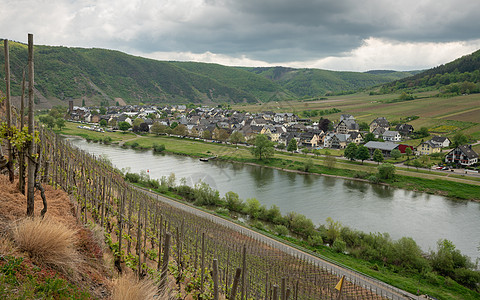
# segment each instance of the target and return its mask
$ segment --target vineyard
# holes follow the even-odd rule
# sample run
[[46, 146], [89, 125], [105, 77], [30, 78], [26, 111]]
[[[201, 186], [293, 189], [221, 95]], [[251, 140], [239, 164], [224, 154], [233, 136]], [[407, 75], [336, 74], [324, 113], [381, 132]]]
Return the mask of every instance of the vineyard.
[[[176, 297], [183, 298], [189, 294], [198, 299], [217, 299], [219, 293], [229, 299], [321, 299], [336, 299], [340, 293], [335, 287], [340, 278], [329, 270], [316, 264], [306, 256], [292, 255], [279, 250], [271, 245], [205, 218], [200, 217], [159, 201], [125, 182], [121, 173], [114, 169], [106, 162], [71, 146], [52, 133], [42, 129], [40, 133], [40, 159], [44, 178], [72, 195], [76, 201], [77, 216], [85, 223], [95, 223], [105, 228], [107, 242], [114, 253], [116, 267], [120, 271], [125, 268], [131, 268], [141, 277], [148, 275], [158, 280], [161, 286], [166, 286], [168, 279], [170, 287], [175, 286]], [[342, 299], [383, 299], [374, 291], [363, 288], [354, 282], [345, 281], [342, 290]]]

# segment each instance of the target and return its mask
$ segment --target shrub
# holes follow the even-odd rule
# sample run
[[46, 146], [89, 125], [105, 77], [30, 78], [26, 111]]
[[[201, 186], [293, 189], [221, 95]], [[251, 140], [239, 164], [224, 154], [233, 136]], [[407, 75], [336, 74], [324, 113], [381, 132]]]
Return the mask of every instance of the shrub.
[[125, 175], [125, 179], [130, 182], [134, 183], [138, 183], [140, 180], [140, 175], [136, 173], [131, 173], [127, 172]]
[[153, 146], [153, 152], [156, 153], [160, 153], [164, 151], [165, 151], [166, 148], [164, 144], [158, 144], [154, 143]]
[[32, 259], [38, 263], [49, 265], [56, 267], [63, 271], [71, 267], [74, 263], [78, 261], [78, 255], [74, 248], [76, 231], [70, 229], [60, 223], [55, 222], [49, 219], [32, 219], [28, 218], [18, 222], [13, 228], [13, 238], [15, 243], [19, 249], [28, 253]]
[[380, 181], [378, 177], [374, 175], [372, 175], [368, 177], [367, 180], [373, 183], [379, 183]]
[[342, 240], [337, 238], [333, 243], [332, 247], [334, 251], [341, 253], [345, 252], [346, 250], [346, 243]]
[[464, 268], [459, 268], [454, 271], [454, 279], [459, 283], [471, 289], [475, 289], [480, 283], [480, 272]]
[[214, 211], [218, 214], [227, 216], [229, 215], [229, 211], [228, 209], [223, 207], [220, 207], [218, 208]]
[[315, 233], [308, 237], [308, 244], [313, 247], [317, 247], [323, 245], [323, 240], [320, 234], [321, 233]]
[[[157, 293], [157, 288], [152, 281], [147, 279], [139, 280], [135, 277], [131, 275], [124, 275], [113, 282], [112, 300], [140, 299], [153, 299]], [[160, 297], [162, 299], [166, 298]]]
[[288, 228], [286, 226], [282, 225], [275, 225], [274, 228], [274, 232], [278, 235], [282, 236], [286, 236], [289, 232]]

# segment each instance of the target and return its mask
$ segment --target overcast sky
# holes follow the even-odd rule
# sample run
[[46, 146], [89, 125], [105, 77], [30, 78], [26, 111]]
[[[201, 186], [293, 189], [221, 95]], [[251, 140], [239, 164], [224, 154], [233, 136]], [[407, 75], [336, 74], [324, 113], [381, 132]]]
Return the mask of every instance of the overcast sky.
[[0, 38], [26, 42], [28, 33], [33, 33], [35, 44], [115, 49], [132, 54], [162, 60], [180, 60], [209, 62], [239, 66], [282, 66], [316, 68], [350, 71], [364, 71], [376, 69], [411, 70], [430, 68], [450, 61], [480, 49], [480, 1], [475, 0], [271, 0], [54, 0], [0, 0]]

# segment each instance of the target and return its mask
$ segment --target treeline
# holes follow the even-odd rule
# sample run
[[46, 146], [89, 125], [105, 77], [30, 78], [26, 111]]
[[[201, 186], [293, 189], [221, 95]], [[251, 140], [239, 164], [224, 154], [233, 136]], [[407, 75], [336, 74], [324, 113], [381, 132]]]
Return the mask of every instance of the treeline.
[[341, 110], [336, 108], [330, 108], [332, 109], [318, 110], [304, 110], [301, 114], [305, 117], [314, 117], [328, 115], [336, 113], [341, 112]]
[[[356, 258], [366, 260], [374, 263], [376, 267], [385, 267], [405, 275], [419, 274], [425, 280], [432, 284], [442, 284], [451, 285], [453, 281], [479, 292], [480, 272], [474, 270], [479, 266], [474, 264], [468, 256], [464, 255], [448, 240], [439, 240], [437, 244], [437, 250], [424, 253], [412, 238], [404, 237], [395, 241], [386, 233], [366, 233], [343, 226], [338, 222], [328, 218], [325, 225], [315, 226], [313, 222], [302, 214], [292, 212], [282, 215], [279, 207], [272, 205], [269, 209], [254, 198], [249, 198], [244, 201], [235, 193], [230, 191], [222, 198], [218, 191], [213, 189], [206, 183], [200, 182], [192, 186], [187, 185], [184, 178], [180, 179], [180, 184], [176, 185], [176, 176], [172, 173], [169, 177], [164, 176], [159, 180], [151, 179], [145, 171], [140, 174], [126, 172], [125, 176], [126, 180], [155, 190], [160, 193], [173, 195], [198, 206], [206, 206], [221, 214], [228, 216], [232, 213], [239, 213], [247, 216], [252, 226], [265, 231], [269, 231], [280, 236], [294, 235], [302, 238], [313, 251], [320, 251], [322, 246], [329, 246], [335, 251], [351, 255]], [[272, 225], [270, 231], [264, 223]]]

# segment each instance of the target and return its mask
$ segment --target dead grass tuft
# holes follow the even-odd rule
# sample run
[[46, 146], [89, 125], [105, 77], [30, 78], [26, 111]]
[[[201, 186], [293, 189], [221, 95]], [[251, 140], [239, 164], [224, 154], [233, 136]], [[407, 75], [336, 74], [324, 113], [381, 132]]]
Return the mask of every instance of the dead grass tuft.
[[[153, 299], [157, 292], [157, 288], [152, 280], [146, 278], [138, 281], [138, 278], [132, 275], [126, 275], [124, 274], [113, 282], [113, 291], [112, 300], [136, 300]], [[156, 299], [168, 299], [168, 297], [166, 298], [161, 296]]]
[[59, 269], [63, 271], [73, 268], [75, 263], [79, 262], [79, 257], [75, 249], [75, 237], [76, 231], [68, 228], [64, 225], [49, 219], [41, 219], [37, 218], [33, 219], [28, 218], [20, 221], [16, 222], [12, 229], [12, 237], [17, 247], [21, 250], [27, 252], [34, 261], [40, 264], [45, 264]]

